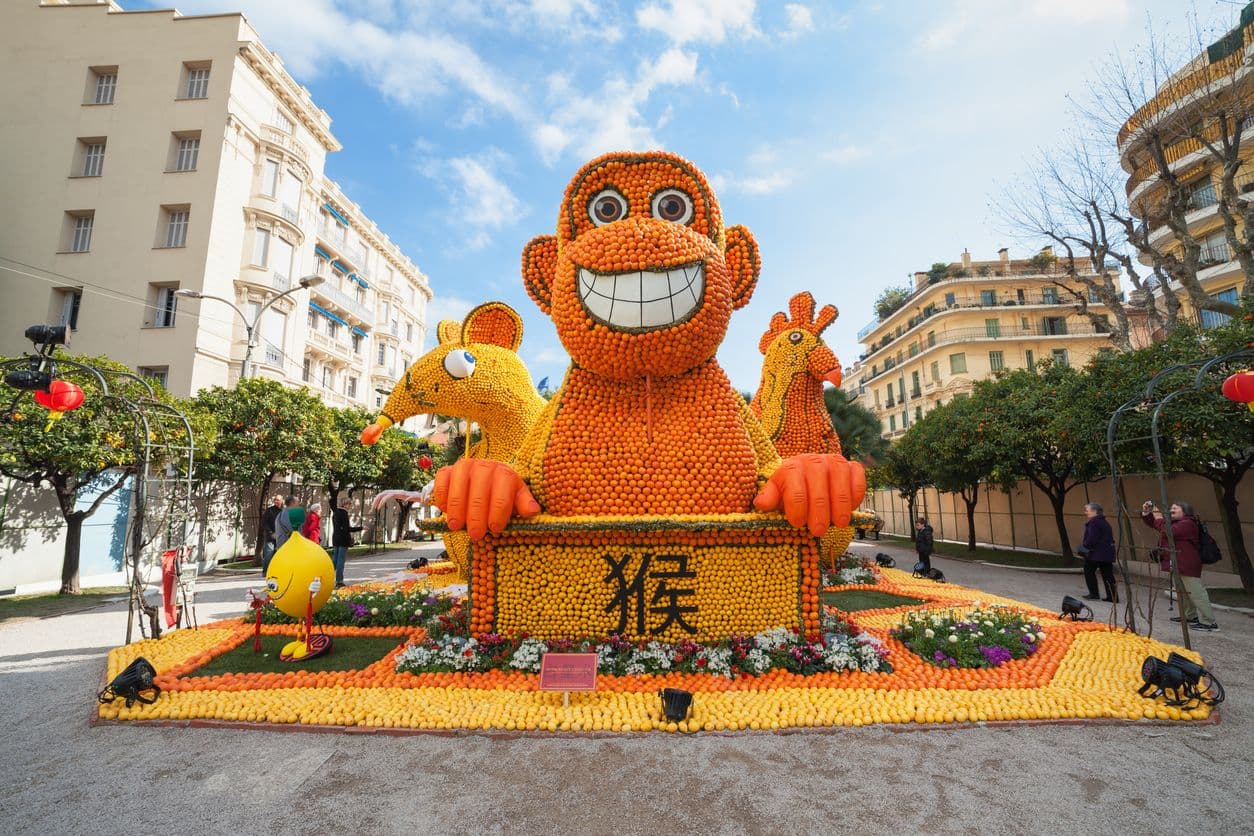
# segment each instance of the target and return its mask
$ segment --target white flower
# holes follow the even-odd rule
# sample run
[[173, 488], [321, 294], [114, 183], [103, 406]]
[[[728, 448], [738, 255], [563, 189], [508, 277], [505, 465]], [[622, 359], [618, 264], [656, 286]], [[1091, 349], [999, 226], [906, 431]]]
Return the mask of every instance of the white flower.
[[924, 629], [924, 636], [927, 638], [934, 638], [935, 632], [930, 628]]
[[377, 616], [379, 615], [379, 611], [377, 607], [376, 608], [372, 608], [370, 612], [372, 616]]
[[1042, 641], [1046, 639], [1046, 635], [1044, 632], [1040, 632], [1036, 634], [1036, 636], [1038, 640]]
[[1029, 642], [1035, 641], [1035, 637], [1031, 632], [1025, 633], [1024, 638]]
[[993, 622], [989, 620], [985, 620], [982, 622], [984, 626], [990, 627], [994, 626]]
[[948, 643], [958, 643], [958, 637], [952, 633], [948, 638]]

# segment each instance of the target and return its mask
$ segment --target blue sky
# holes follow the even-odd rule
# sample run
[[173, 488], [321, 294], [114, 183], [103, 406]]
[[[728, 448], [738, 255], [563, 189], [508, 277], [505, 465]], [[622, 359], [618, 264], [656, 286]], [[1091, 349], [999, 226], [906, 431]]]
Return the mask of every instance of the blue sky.
[[[793, 293], [807, 289], [842, 312], [825, 336], [843, 363], [852, 362], [861, 350], [854, 335], [870, 318], [878, 291], [937, 261], [954, 261], [968, 247], [975, 258], [993, 258], [1002, 245], [1023, 256], [1040, 244], [1016, 239], [988, 208], [1038, 149], [1062, 143], [1071, 123], [1067, 94], [1081, 94], [1095, 66], [1113, 51], [1144, 41], [1147, 18], [1158, 32], [1185, 40], [1191, 30], [1185, 0], [898, 0], [782, 3], [747, 0], [646, 0], [636, 3], [547, 0], [193, 0], [178, 5], [185, 14], [241, 10], [330, 116], [344, 150], [328, 157], [327, 171], [426, 273], [436, 296], [429, 320], [459, 316], [479, 301], [502, 299], [521, 311], [527, 327], [521, 352], [535, 379], [560, 380], [567, 361], [553, 328], [523, 292], [519, 275], [520, 250], [532, 236], [553, 232], [559, 199], [580, 164], [603, 151], [660, 147], [688, 156], [712, 178], [728, 222], [748, 225], [760, 244], [764, 270], [751, 305], [735, 313], [719, 358], [738, 389], [754, 390], [760, 370], [757, 338]], [[1240, 4], [1228, 0], [1196, 0], [1200, 18], [1235, 20]]]

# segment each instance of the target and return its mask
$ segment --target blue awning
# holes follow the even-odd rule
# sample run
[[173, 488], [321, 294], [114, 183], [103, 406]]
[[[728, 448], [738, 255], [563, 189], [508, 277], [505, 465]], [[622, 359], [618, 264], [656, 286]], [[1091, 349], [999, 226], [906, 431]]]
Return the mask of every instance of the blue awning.
[[349, 274], [349, 279], [355, 282], [359, 285], [364, 289], [369, 289], [369, 284], [361, 276], [355, 273]]
[[332, 256], [319, 246], [315, 246], [315, 252], [316, 256], [323, 258], [325, 260], [330, 261]]
[[368, 336], [367, 332], [353, 325], [351, 329], [353, 333], [362, 337], [366, 337]]
[[345, 274], [350, 273], [349, 269], [343, 264], [337, 260], [333, 260], [330, 265], [333, 269]]
[[328, 202], [324, 204], [324, 206], [332, 216], [338, 220], [344, 226], [350, 226], [349, 221], [342, 215]]
[[351, 327], [347, 321], [325, 309], [316, 303], [310, 302], [310, 307], [330, 319], [347, 327]]

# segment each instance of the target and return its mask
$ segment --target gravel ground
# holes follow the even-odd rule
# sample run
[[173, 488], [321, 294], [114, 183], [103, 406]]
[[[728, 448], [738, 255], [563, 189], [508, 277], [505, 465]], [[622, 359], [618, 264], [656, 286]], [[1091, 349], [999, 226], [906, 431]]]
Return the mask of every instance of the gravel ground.
[[[874, 727], [816, 733], [622, 737], [618, 738], [441, 736], [391, 737], [88, 725], [106, 651], [125, 637], [125, 602], [65, 616], [0, 623], [0, 700], [8, 727], [0, 745], [0, 829], [7, 833], [131, 833], [170, 828], [200, 834], [255, 833], [569, 832], [594, 833], [676, 832], [1053, 833], [1254, 832], [1254, 729], [1250, 681], [1254, 663], [1254, 621], [1244, 614], [1220, 612], [1221, 633], [1196, 635], [1194, 642], [1229, 690], [1219, 725], [1050, 725], [937, 729]], [[935, 559], [950, 580], [1054, 608], [1063, 594], [1084, 591], [1079, 576], [1041, 574]], [[243, 610], [244, 590], [260, 576], [202, 579], [198, 601], [202, 621]], [[414, 555], [396, 551], [348, 563], [349, 581], [388, 576]], [[857, 543], [854, 551], [887, 551], [908, 567], [909, 552], [887, 543]], [[1157, 611], [1159, 637], [1168, 637], [1165, 603]]]

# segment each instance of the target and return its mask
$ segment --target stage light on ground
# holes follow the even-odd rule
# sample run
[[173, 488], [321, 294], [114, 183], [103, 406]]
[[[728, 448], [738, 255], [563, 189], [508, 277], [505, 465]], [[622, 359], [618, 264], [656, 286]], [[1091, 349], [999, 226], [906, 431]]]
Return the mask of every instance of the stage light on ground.
[[[155, 683], [156, 670], [145, 657], [138, 657], [125, 669], [112, 680], [107, 687], [98, 693], [98, 701], [103, 704], [112, 702], [118, 698], [124, 698], [128, 709], [137, 701], [144, 704], [154, 704], [162, 689]], [[143, 696], [144, 691], [152, 691], [151, 697]]]
[[1094, 617], [1092, 610], [1079, 599], [1069, 595], [1063, 597], [1059, 618], [1062, 620], [1083, 621], [1092, 621]]
[[663, 708], [666, 720], [670, 722], [680, 722], [687, 718], [693, 698], [693, 693], [680, 689], [667, 688], [658, 692], [663, 704]]
[[1180, 669], [1185, 678], [1185, 686], [1190, 696], [1200, 701], [1213, 706], [1223, 702], [1225, 695], [1224, 688], [1214, 676], [1203, 666], [1173, 651], [1168, 657], [1167, 664], [1172, 665]]

